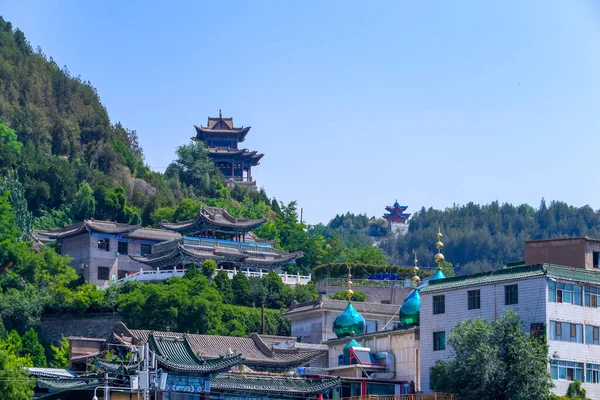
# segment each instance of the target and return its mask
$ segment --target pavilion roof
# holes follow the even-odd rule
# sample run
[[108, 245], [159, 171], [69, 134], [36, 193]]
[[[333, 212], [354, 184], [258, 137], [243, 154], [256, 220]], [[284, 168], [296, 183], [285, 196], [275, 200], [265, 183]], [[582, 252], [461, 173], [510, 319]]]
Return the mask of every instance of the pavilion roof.
[[[278, 348], [273, 346], [283, 342], [295, 342], [296, 338], [251, 334], [247, 337], [235, 337], [211, 335], [187, 334], [172, 332], [153, 332], [146, 330], [139, 330], [129, 329], [123, 324], [119, 324], [115, 329], [115, 334], [120, 337], [126, 336], [131, 337], [134, 344], [139, 345], [151, 341], [151, 333], [155, 339], [160, 337], [163, 351], [171, 351], [166, 349], [169, 338], [174, 339], [184, 340], [190, 352], [205, 361], [219, 359], [228, 352], [243, 357], [243, 364], [255, 369], [274, 370], [285, 370], [294, 368], [322, 355], [326, 354], [326, 350], [298, 348], [299, 347]], [[192, 357], [189, 355], [183, 355], [179, 357]]]
[[264, 376], [244, 375], [234, 374], [221, 374], [211, 380], [211, 390], [226, 392], [265, 393], [286, 396], [307, 396], [326, 391], [341, 384], [341, 379], [336, 377], [322, 378], [299, 378]]
[[264, 268], [276, 268], [303, 256], [303, 252], [298, 252], [290, 253], [283, 251], [273, 249], [272, 253], [265, 254], [257, 251], [247, 251], [242, 248], [238, 249], [225, 247], [191, 246], [185, 244], [178, 241], [172, 247], [165, 250], [155, 252], [146, 256], [137, 256], [129, 255], [134, 260], [155, 267], [164, 267], [182, 264], [192, 263], [193, 262], [197, 264], [207, 259], [211, 259], [217, 262], [226, 262], [239, 263], [245, 266], [256, 266]]
[[154, 241], [158, 242], [177, 239], [181, 238], [181, 235], [176, 232], [161, 229], [145, 228], [140, 226], [121, 223], [110, 221], [89, 219], [63, 228], [45, 231], [38, 230], [33, 234], [42, 241], [57, 240], [63, 239], [93, 232], [118, 235], [124, 238]]
[[214, 158], [221, 156], [225, 156], [230, 157], [234, 156], [241, 161], [253, 163], [253, 166], [258, 165], [261, 158], [265, 155], [256, 151], [250, 151], [246, 149], [234, 149], [222, 147], [212, 147], [208, 148], [209, 154]]
[[266, 219], [256, 219], [252, 220], [234, 217], [228, 213], [226, 209], [222, 208], [210, 207], [201, 206], [200, 210], [194, 219], [173, 223], [164, 223], [160, 225], [164, 228], [184, 234], [192, 234], [201, 232], [206, 229], [216, 229], [217, 231], [234, 233], [235, 232], [246, 232], [256, 228], [266, 222]]
[[151, 349], [155, 354], [158, 364], [163, 367], [173, 371], [186, 372], [193, 372], [206, 374], [230, 370], [233, 366], [241, 364], [243, 360], [243, 355], [237, 354], [228, 356], [222, 355], [218, 357], [205, 359], [198, 356], [196, 352], [193, 350], [189, 341], [189, 335], [185, 334], [182, 336], [166, 336], [150, 332], [147, 336], [147, 340], [150, 344]]
[[193, 125], [197, 133], [196, 139], [203, 140], [205, 136], [237, 136], [240, 142], [244, 141], [246, 135], [251, 128], [250, 126], [246, 127], [234, 127], [233, 120], [232, 118], [217, 117], [217, 118], [208, 117], [207, 126], [203, 126]]

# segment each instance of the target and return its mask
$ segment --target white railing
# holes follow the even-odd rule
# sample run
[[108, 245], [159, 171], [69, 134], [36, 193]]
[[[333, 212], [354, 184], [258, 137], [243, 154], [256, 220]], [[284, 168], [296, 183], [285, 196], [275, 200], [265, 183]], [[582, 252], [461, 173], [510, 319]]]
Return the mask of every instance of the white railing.
[[[123, 278], [113, 281], [111, 281], [100, 287], [100, 289], [105, 289], [112, 285], [124, 283], [131, 281], [161, 281], [173, 277], [183, 277], [187, 269], [179, 269], [175, 268], [170, 270], [146, 270], [140, 269], [140, 271], [127, 275]], [[307, 283], [311, 281], [311, 275], [305, 276], [298, 274], [289, 274], [285, 272], [281, 274], [278, 274], [281, 278], [284, 284], [292, 286], [309, 284]], [[241, 272], [245, 274], [248, 277], [257, 277], [261, 278], [267, 274], [267, 272], [242, 270]], [[233, 270], [226, 270], [229, 279], [232, 279], [238, 271], [235, 267]], [[218, 268], [217, 271], [224, 270], [223, 268]]]

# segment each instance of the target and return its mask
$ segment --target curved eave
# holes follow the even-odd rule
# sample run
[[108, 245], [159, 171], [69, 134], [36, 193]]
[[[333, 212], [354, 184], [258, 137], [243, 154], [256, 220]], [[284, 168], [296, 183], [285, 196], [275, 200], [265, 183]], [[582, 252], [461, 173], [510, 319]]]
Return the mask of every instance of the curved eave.
[[232, 367], [241, 364], [244, 360], [241, 354], [238, 354], [227, 358], [223, 357], [218, 359], [214, 359], [206, 360], [206, 364], [183, 364], [170, 361], [168, 358], [160, 356], [156, 357], [159, 365], [170, 370], [180, 372], [198, 372], [206, 374], [227, 371]]
[[194, 125], [197, 133], [196, 139], [203, 140], [205, 136], [209, 136], [213, 135], [218, 136], [226, 136], [239, 137], [239, 141], [241, 142], [245, 140], [245, 137], [251, 128], [250, 126], [242, 128], [222, 129], [212, 129], [205, 127]]

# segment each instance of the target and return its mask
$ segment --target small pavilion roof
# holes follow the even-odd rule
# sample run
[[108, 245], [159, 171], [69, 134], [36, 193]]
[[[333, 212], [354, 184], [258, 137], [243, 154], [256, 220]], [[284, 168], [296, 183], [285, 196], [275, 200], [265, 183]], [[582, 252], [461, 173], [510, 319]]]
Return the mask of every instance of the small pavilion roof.
[[160, 224], [163, 228], [185, 234], [192, 235], [203, 231], [206, 229], [214, 229], [218, 231], [231, 233], [238, 232], [247, 232], [258, 227], [267, 221], [264, 219], [258, 219], [252, 220], [234, 217], [228, 213], [226, 209], [222, 208], [210, 207], [201, 206], [198, 214], [194, 219], [173, 223], [166, 223]]
[[42, 241], [59, 240], [93, 232], [118, 235], [124, 238], [154, 241], [158, 242], [178, 239], [182, 236], [176, 232], [174, 232], [162, 229], [144, 228], [140, 226], [121, 223], [110, 221], [89, 219], [63, 228], [45, 231], [38, 230], [33, 234]]
[[202, 126], [194, 125], [197, 135], [195, 139], [202, 140], [207, 136], [237, 136], [240, 142], [244, 141], [246, 135], [251, 128], [250, 126], [246, 127], [234, 127], [233, 120], [232, 118], [215, 117], [217, 118], [208, 117], [207, 126]]
[[148, 334], [147, 338], [151, 348], [155, 353], [158, 364], [165, 368], [173, 371], [202, 373], [206, 374], [219, 372], [228, 370], [233, 366], [241, 364], [243, 360], [243, 356], [239, 354], [228, 356], [221, 355], [215, 358], [205, 359], [198, 356], [192, 348], [187, 333], [182, 336], [165, 336], [152, 332]]
[[243, 364], [255, 369], [272, 370], [285, 370], [294, 368], [322, 355], [326, 354], [326, 350], [316, 349], [312, 350], [298, 347], [280, 348], [274, 347], [277, 343], [288, 342], [295, 342], [296, 338], [251, 334], [247, 337], [235, 337], [211, 335], [187, 334], [172, 332], [153, 332], [145, 330], [131, 330], [121, 323], [115, 329], [115, 334], [119, 337], [130, 337], [133, 344], [138, 345], [151, 341], [151, 335], [155, 338], [161, 338], [164, 350], [168, 340], [175, 338], [185, 339], [190, 352], [205, 361], [220, 359], [228, 352], [243, 357]]
[[217, 158], [218, 163], [218, 156], [224, 156], [231, 157], [235, 156], [238, 160], [251, 163], [254, 166], [258, 165], [261, 158], [265, 155], [256, 151], [250, 151], [246, 149], [234, 149], [222, 147], [213, 147], [208, 149], [210, 154], [213, 158]]

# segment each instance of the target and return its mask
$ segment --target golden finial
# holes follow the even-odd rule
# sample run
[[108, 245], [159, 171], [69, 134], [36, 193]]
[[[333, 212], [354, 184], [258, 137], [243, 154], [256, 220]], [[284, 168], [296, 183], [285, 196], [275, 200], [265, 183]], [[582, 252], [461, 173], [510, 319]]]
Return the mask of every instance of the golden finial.
[[442, 250], [444, 245], [441, 241], [442, 235], [440, 227], [438, 223], [438, 232], [436, 236], [437, 240], [436, 245], [437, 252], [434, 257], [434, 261], [438, 264], [438, 269], [442, 270], [442, 268], [441, 264], [444, 262], [445, 258], [441, 251]]
[[418, 265], [417, 252], [415, 251], [413, 251], [414, 255], [414, 262], [413, 260], [414, 265], [413, 270], [415, 275], [412, 278], [413, 285], [414, 284], [418, 286], [419, 281], [420, 283], [420, 278], [418, 275], [419, 269], [417, 265]]
[[351, 298], [352, 298], [354, 293], [352, 289], [351, 289], [353, 284], [351, 280], [352, 275], [351, 274], [351, 267], [349, 266], [347, 266], [348, 270], [348, 277], [347, 286], [346, 297], [347, 297], [349, 302], [351, 302]]

